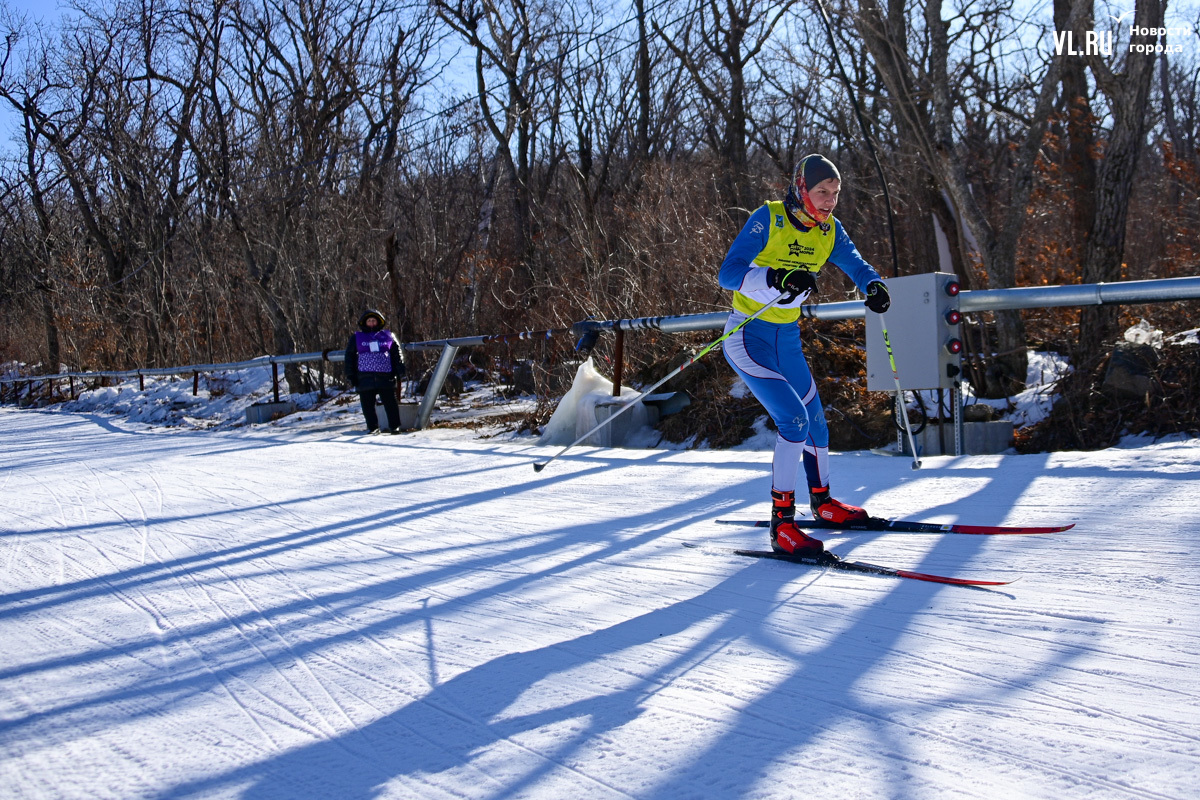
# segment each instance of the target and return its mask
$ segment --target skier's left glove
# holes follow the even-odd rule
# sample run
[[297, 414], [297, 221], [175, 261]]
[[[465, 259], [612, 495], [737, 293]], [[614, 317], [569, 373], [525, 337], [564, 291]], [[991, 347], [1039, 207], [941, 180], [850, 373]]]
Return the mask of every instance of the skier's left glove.
[[866, 288], [866, 297], [865, 304], [868, 309], [878, 314], [882, 314], [887, 311], [890, 306], [890, 295], [885, 285], [882, 281], [872, 281]]

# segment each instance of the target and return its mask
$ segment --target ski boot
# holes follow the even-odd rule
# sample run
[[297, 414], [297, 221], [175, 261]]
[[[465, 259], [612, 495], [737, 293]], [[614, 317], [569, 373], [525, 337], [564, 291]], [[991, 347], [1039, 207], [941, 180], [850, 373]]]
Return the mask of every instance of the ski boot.
[[816, 489], [810, 489], [810, 504], [815, 518], [822, 519], [838, 524], [856, 522], [863, 522], [869, 519], [867, 512], [862, 508], [846, 504], [832, 498], [829, 491], [829, 486]]
[[772, 490], [772, 507], [770, 533], [771, 548], [776, 552], [808, 557], [819, 557], [824, 550], [822, 542], [807, 535], [795, 525], [795, 493], [790, 491], [784, 492]]

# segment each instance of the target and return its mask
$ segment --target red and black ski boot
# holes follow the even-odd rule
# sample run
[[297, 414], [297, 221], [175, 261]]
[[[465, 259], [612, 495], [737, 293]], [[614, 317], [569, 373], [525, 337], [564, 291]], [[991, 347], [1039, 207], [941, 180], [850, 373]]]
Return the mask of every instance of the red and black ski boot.
[[869, 517], [866, 511], [862, 508], [843, 503], [831, 497], [828, 486], [817, 489], [810, 489], [810, 503], [815, 518], [827, 520], [836, 524], [867, 521]]
[[770, 540], [773, 551], [800, 556], [817, 557], [824, 551], [822, 542], [807, 535], [795, 525], [795, 493], [790, 491], [784, 492], [772, 490], [772, 507], [770, 533]]

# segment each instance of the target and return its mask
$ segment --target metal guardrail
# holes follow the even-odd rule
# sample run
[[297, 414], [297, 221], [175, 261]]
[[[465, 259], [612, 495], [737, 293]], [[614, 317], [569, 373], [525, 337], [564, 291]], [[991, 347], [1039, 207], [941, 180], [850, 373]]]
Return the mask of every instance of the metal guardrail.
[[[425, 427], [457, 351], [463, 347], [545, 339], [564, 334], [580, 337], [592, 333], [611, 331], [616, 335], [614, 358], [614, 395], [619, 395], [623, 368], [623, 338], [626, 331], [654, 330], [676, 333], [723, 329], [729, 312], [609, 320], [585, 320], [570, 327], [504, 334], [457, 337], [403, 344], [405, 351], [440, 349], [441, 354], [420, 405], [418, 427]], [[1139, 281], [964, 291], [959, 294], [959, 309], [964, 312], [1050, 307], [1148, 303], [1200, 299], [1200, 276]], [[272, 365], [274, 401], [279, 401], [278, 365], [296, 363], [321, 362], [321, 393], [324, 389], [324, 365], [344, 361], [344, 351], [331, 349], [319, 352], [260, 357], [246, 361], [113, 371], [66, 372], [57, 374], [0, 378], [0, 384], [47, 382], [52, 393], [54, 380], [70, 379], [74, 396], [73, 379], [114, 378], [139, 378], [139, 388], [144, 390], [144, 378], [193, 374], [193, 393], [198, 392], [199, 374]], [[802, 315], [809, 318], [836, 320], [865, 317], [865, 308], [861, 300], [803, 306]]]
[[[1200, 298], [1200, 277], [1177, 278], [1092, 284], [963, 291], [959, 294], [959, 309], [964, 312], [1048, 307], [1165, 302]], [[576, 333], [589, 330], [621, 331], [654, 330], [675, 333], [722, 329], [728, 317], [728, 311], [703, 314], [651, 317], [606, 321], [588, 320], [574, 325]], [[865, 306], [861, 300], [802, 306], [802, 315], [809, 318], [832, 320], [859, 318], [865, 317]]]
[[1049, 307], [1152, 303], [1167, 302], [1200, 298], [1200, 277], [1180, 277], [1165, 279], [1089, 284], [1015, 288], [991, 290], [963, 291], [960, 295], [960, 310], [964, 312]]
[[[49, 374], [0, 378], [0, 384], [24, 384], [28, 386], [40, 382], [45, 382], [52, 398], [55, 381], [66, 380], [70, 382], [69, 391], [71, 398], [75, 393], [74, 380], [138, 378], [140, 392], [145, 390], [145, 377], [167, 377], [190, 374], [193, 378], [193, 395], [199, 394], [199, 374], [252, 368], [270, 365], [272, 369], [272, 392], [274, 402], [280, 402], [278, 365], [320, 362], [320, 396], [325, 397], [325, 364], [343, 362], [345, 355], [342, 349], [329, 349], [324, 351], [284, 355], [272, 355], [236, 362], [195, 364], [161, 368], [142, 368], [127, 370], [76, 371]], [[504, 334], [471, 336], [408, 343], [401, 345], [405, 351], [441, 350], [441, 354], [419, 406], [417, 428], [423, 428], [428, 424], [436, 397], [440, 394], [454, 358], [460, 348], [469, 346], [550, 339], [553, 335], [571, 334], [572, 328], [560, 328]]]
[[[1200, 299], [1200, 276], [1163, 279], [1092, 284], [963, 291], [959, 294], [959, 310], [969, 312], [1048, 307], [1146, 303]], [[655, 330], [672, 333], [723, 329], [728, 317], [728, 311], [704, 314], [651, 317], [606, 321], [587, 320], [573, 326], [577, 336], [592, 331], [614, 331], [617, 339], [614, 357], [613, 395], [619, 397], [624, 331]], [[805, 305], [800, 309], [803, 317], [830, 320], [865, 318], [866, 310], [862, 300], [832, 303]]]

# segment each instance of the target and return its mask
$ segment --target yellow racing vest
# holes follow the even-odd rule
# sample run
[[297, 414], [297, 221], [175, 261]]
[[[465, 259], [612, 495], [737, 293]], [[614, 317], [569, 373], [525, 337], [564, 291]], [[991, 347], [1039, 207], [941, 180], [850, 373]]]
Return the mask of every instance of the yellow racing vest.
[[[783, 201], [766, 202], [771, 221], [767, 243], [753, 260], [755, 266], [770, 268], [802, 269], [817, 275], [832, 253], [835, 240], [835, 219], [831, 216], [828, 222], [828, 232], [818, 227], [803, 231], [792, 224], [785, 211]], [[775, 306], [758, 318], [764, 321], [775, 323], [794, 323], [800, 318], [802, 301], [798, 300], [792, 304]], [[761, 302], [740, 292], [734, 292], [732, 305], [734, 309], [748, 316], [753, 315], [778, 294], [772, 289], [772, 295]]]

